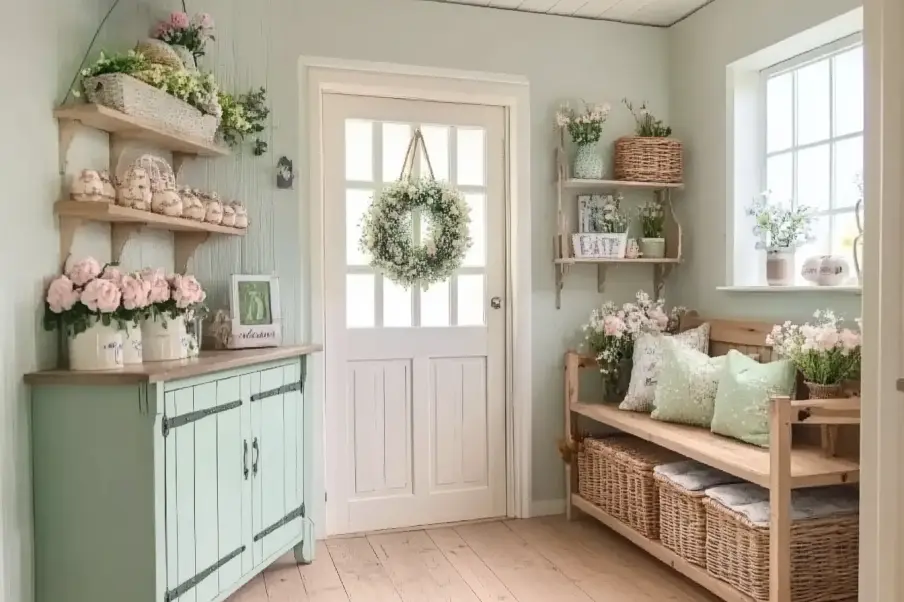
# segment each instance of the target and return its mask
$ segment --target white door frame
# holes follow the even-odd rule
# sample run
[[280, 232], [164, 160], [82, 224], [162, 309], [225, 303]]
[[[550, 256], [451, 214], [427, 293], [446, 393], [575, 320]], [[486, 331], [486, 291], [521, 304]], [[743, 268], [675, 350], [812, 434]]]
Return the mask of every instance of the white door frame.
[[[323, 184], [322, 171], [322, 94], [340, 93], [498, 106], [506, 110], [507, 151], [506, 156], [506, 305], [506, 465], [507, 517], [527, 518], [530, 510], [532, 430], [531, 275], [530, 122], [529, 89], [526, 77], [315, 57], [301, 57], [299, 64], [300, 99], [301, 181], [307, 180], [310, 211], [309, 226], [303, 222], [307, 212], [301, 208], [302, 232], [309, 232], [310, 242], [311, 321], [310, 338], [324, 343], [324, 353], [312, 356], [309, 374], [310, 400], [314, 403], [313, 480], [315, 490], [327, 490], [325, 440], [325, 354], [330, 353], [330, 343], [325, 338]], [[318, 500], [312, 513], [318, 539], [325, 536], [325, 500]]]
[[865, 230], [863, 304], [863, 346], [861, 449], [860, 578], [859, 599], [865, 602], [890, 602], [904, 599], [904, 577], [902, 573], [904, 525], [901, 509], [904, 504], [904, 482], [900, 467], [904, 452], [901, 429], [904, 424], [904, 395], [896, 389], [896, 380], [904, 375], [904, 317], [902, 311], [904, 296], [904, 246], [901, 235], [904, 224], [904, 174], [901, 167], [904, 162], [904, 79], [898, 58], [904, 53], [904, 41], [899, 34], [904, 21], [904, 6], [900, 0], [866, 0], [864, 8], [865, 88]]

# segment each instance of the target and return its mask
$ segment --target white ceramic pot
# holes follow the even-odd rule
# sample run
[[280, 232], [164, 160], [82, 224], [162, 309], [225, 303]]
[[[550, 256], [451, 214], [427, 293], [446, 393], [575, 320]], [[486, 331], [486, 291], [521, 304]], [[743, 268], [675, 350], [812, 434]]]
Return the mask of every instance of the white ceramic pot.
[[791, 248], [774, 248], [766, 250], [766, 270], [767, 284], [770, 286], [790, 286], [794, 284], [795, 272], [795, 249]]
[[147, 362], [160, 361], [170, 361], [188, 358], [188, 348], [187, 344], [188, 336], [183, 315], [176, 318], [165, 318], [161, 316], [153, 316], [141, 320], [142, 347], [143, 361]]
[[126, 322], [126, 326], [125, 330], [121, 331], [123, 342], [123, 363], [127, 365], [132, 364], [140, 364], [143, 362], [142, 337], [142, 331], [140, 325], [130, 321]]
[[640, 247], [641, 253], [644, 258], [665, 258], [665, 238], [640, 238]]
[[70, 370], [77, 371], [92, 371], [117, 369], [123, 367], [123, 352], [122, 333], [114, 323], [107, 327], [99, 321], [93, 321], [86, 331], [68, 339], [69, 363]]

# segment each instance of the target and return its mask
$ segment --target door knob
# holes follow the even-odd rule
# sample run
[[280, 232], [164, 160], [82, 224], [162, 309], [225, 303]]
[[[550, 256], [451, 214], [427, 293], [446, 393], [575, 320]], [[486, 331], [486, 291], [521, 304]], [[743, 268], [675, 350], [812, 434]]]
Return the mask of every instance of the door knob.
[[492, 308], [495, 309], [500, 309], [502, 304], [501, 299], [500, 297], [496, 296], [491, 298], [491, 302], [490, 303]]

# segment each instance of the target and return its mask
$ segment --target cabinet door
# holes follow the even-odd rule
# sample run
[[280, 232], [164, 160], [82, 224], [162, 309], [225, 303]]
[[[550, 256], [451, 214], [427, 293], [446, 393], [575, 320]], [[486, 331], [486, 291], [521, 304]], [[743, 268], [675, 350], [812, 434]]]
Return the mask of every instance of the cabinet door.
[[241, 554], [247, 547], [242, 537], [243, 489], [250, 486], [243, 473], [244, 449], [241, 422], [242, 403], [239, 378], [231, 378], [167, 392], [165, 396], [165, 414], [167, 582], [168, 599], [183, 602], [208, 602], [239, 580], [243, 573]]
[[290, 544], [298, 541], [302, 533], [303, 480], [302, 476], [303, 424], [300, 361], [295, 363], [261, 372], [258, 392], [252, 396], [252, 430], [257, 444], [256, 467], [253, 484], [254, 522], [253, 548], [255, 564], [262, 563]]

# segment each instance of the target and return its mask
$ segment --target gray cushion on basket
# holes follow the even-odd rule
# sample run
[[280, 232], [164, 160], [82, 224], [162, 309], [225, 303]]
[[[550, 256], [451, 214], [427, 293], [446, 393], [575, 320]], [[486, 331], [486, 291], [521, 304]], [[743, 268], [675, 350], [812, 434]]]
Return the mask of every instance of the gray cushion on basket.
[[[792, 521], [826, 518], [855, 514], [859, 512], [859, 493], [856, 488], [848, 486], [830, 486], [792, 490]], [[769, 522], [769, 490], [750, 483], [742, 484], [726, 485], [710, 488], [705, 491], [706, 496], [743, 515], [752, 523], [758, 526], [767, 526]]]
[[656, 466], [654, 472], [666, 478], [680, 487], [688, 491], [700, 491], [720, 485], [740, 482], [738, 478], [696, 461], [689, 460]]
[[709, 347], [710, 325], [706, 323], [698, 327], [673, 336], [647, 333], [640, 336], [635, 343], [631, 376], [627, 394], [618, 409], [648, 413], [653, 410], [655, 393], [659, 377], [662, 360], [664, 342], [666, 338], [679, 344], [683, 347], [707, 354]]

